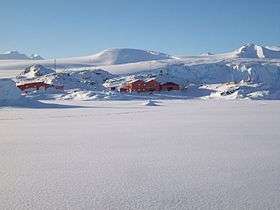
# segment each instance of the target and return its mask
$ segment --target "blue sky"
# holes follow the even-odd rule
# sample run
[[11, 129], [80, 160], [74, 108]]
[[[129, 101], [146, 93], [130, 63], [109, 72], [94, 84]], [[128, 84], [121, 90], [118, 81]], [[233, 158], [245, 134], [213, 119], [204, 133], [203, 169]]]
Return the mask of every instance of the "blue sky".
[[16, 49], [26, 53], [38, 53], [46, 57], [62, 57], [92, 54], [107, 48], [126, 47], [130, 48], [151, 49], [177, 55], [186, 54], [198, 54], [204, 52], [223, 52], [236, 48], [245, 43], [253, 42], [268, 45], [280, 45], [280, 0], [167, 0], [79, 0], [43, 0], [10, 0], [1, 2], [0, 11], [0, 51]]

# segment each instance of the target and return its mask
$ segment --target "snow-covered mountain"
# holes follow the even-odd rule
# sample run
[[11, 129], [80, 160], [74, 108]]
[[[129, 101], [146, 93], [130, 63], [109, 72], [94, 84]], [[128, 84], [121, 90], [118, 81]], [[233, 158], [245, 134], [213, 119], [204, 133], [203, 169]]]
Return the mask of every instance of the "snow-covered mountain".
[[17, 51], [7, 51], [7, 52], [0, 54], [0, 60], [26, 60], [31, 59], [28, 56]]
[[253, 44], [250, 44], [243, 46], [236, 51], [236, 53], [237, 57], [242, 58], [266, 58], [275, 59], [280, 58], [280, 50], [276, 50], [276, 48], [270, 48]]
[[54, 70], [38, 64], [37, 64], [30, 66], [26, 68], [23, 72], [18, 75], [18, 78], [25, 78], [30, 79], [41, 76], [53, 73], [55, 73], [55, 71]]
[[220, 54], [217, 54], [217, 56], [219, 56], [227, 58], [252, 58], [271, 59], [279, 59], [280, 57], [280, 48], [278, 47], [272, 47], [262, 46], [254, 44], [247, 44], [237, 49], [232, 52]]
[[79, 58], [82, 60], [88, 60], [88, 63], [91, 63], [97, 65], [114, 65], [118, 64], [135, 63], [144, 61], [161, 60], [174, 58], [172, 56], [162, 53], [153, 51], [136, 49], [121, 48], [119, 49], [107, 49], [99, 53], [93, 55], [82, 57]]
[[[81, 67], [100, 66], [105, 66], [125, 64], [132, 64], [141, 62], [158, 61], [169, 59], [174, 59], [174, 57], [160, 52], [151, 51], [147, 50], [133, 49], [121, 48], [123, 49], [108, 49], [96, 54], [85, 56], [78, 57], [62, 58], [56, 59], [56, 65], [57, 69], [64, 69]], [[13, 62], [3, 61], [2, 63], [0, 60], [0, 69], [11, 70], [22, 70], [31, 65], [36, 64], [40, 64], [49, 67], [53, 68], [55, 66], [54, 59], [39, 60], [37, 56], [25, 60], [21, 59], [13, 60]], [[1, 55], [0, 58], [1, 61]]]
[[[67, 58], [56, 59], [57, 63], [57, 67], [61, 67], [61, 66], [70, 68], [73, 67], [78, 67], [99, 66], [104, 66], [124, 64], [135, 63], [146, 61], [164, 60], [168, 59], [172, 59], [175, 57], [159, 52], [152, 51], [146, 50], [135, 49], [123, 48], [117, 49], [107, 49], [103, 51], [96, 54], [86, 56]], [[44, 64], [48, 64], [52, 65], [54, 60], [47, 60], [41, 63]]]
[[[169, 55], [163, 53], [145, 50], [133, 49], [108, 49], [93, 55], [77, 57], [56, 59], [56, 69], [64, 69], [84, 67], [96, 67], [105, 66], [115, 70], [122, 71], [128, 68], [135, 69], [145, 69], [154, 68], [159, 65], [166, 63], [170, 64], [179, 62], [208, 63], [217, 62], [223, 60], [251, 59], [253, 63], [263, 59], [280, 59], [280, 47], [265, 47], [253, 44], [247, 44], [231, 52], [219, 54], [206, 53], [199, 56], [180, 56], [180, 58]], [[40, 56], [36, 55], [26, 60], [21, 59], [13, 60], [13, 62], [9, 62], [8, 60], [0, 61], [0, 69], [10, 70], [22, 70], [31, 65], [36, 64], [41, 64], [45, 66], [53, 68], [55, 65], [54, 59], [44, 60], [40, 60]], [[14, 52], [9, 54], [19, 54]], [[14, 58], [17, 56], [11, 56]]]
[[30, 57], [25, 54], [21, 53], [17, 51], [7, 51], [7, 52], [0, 54], [0, 60], [43, 60], [43, 59], [40, 55], [34, 54], [33, 53]]
[[30, 59], [35, 60], [43, 60], [45, 59], [41, 56], [37, 54], [31, 54], [30, 57]]

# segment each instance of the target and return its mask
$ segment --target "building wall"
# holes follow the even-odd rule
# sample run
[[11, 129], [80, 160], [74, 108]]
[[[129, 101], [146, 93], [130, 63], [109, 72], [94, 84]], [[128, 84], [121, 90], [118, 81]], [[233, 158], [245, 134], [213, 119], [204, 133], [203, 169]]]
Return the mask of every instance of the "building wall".
[[159, 91], [167, 91], [176, 90], [180, 90], [180, 86], [177, 84], [169, 82], [167, 83], [161, 84], [155, 80], [151, 80], [147, 82], [145, 82], [141, 80], [139, 80], [129, 83], [126, 84], [121, 87], [120, 88], [120, 92], [140, 92]]
[[30, 83], [19, 85], [16, 86], [22, 90], [22, 91], [25, 90], [30, 89], [34, 89], [39, 90], [41, 88], [47, 89], [50, 85], [43, 82], [38, 82], [34, 83]]
[[47, 84], [43, 82], [37, 82], [33, 83], [29, 83], [18, 85], [16, 86], [23, 91], [26, 90], [30, 89], [34, 89], [38, 90], [42, 88], [46, 90], [47, 89], [51, 87], [52, 87], [58, 90], [62, 90], [65, 88], [61, 85], [53, 85]]
[[160, 86], [160, 82], [159, 84], [156, 80], [152, 80], [145, 83], [145, 91], [160, 91], [161, 87]]
[[161, 90], [164, 91], [165, 91], [180, 90], [180, 86], [178, 84], [172, 83], [165, 83], [161, 85]]

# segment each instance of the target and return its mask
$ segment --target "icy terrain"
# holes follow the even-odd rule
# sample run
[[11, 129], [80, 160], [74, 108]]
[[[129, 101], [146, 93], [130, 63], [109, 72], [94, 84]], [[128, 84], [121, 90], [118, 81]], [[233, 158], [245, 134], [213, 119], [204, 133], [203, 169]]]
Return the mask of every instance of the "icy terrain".
[[144, 106], [144, 101], [78, 102], [68, 102], [59, 108], [51, 104], [49, 108], [28, 109], [24, 108], [0, 108], [0, 209], [199, 209], [280, 209], [280, 203], [280, 161], [280, 133], [279, 129], [280, 119], [279, 101], [203, 101], [199, 100], [183, 101], [174, 100], [172, 101], [158, 101], [159, 106]]

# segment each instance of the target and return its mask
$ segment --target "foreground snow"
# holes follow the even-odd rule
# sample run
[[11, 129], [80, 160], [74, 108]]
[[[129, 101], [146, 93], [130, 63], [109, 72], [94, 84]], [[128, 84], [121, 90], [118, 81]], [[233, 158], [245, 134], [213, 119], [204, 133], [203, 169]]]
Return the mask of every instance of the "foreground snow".
[[280, 178], [280, 133], [279, 129], [280, 113], [278, 101], [200, 101], [174, 101], [158, 101], [161, 106], [145, 106], [143, 101], [73, 102], [69, 101], [59, 108], [52, 105], [46, 109], [6, 108], [0, 109], [0, 209], [175, 209], [279, 209]]

